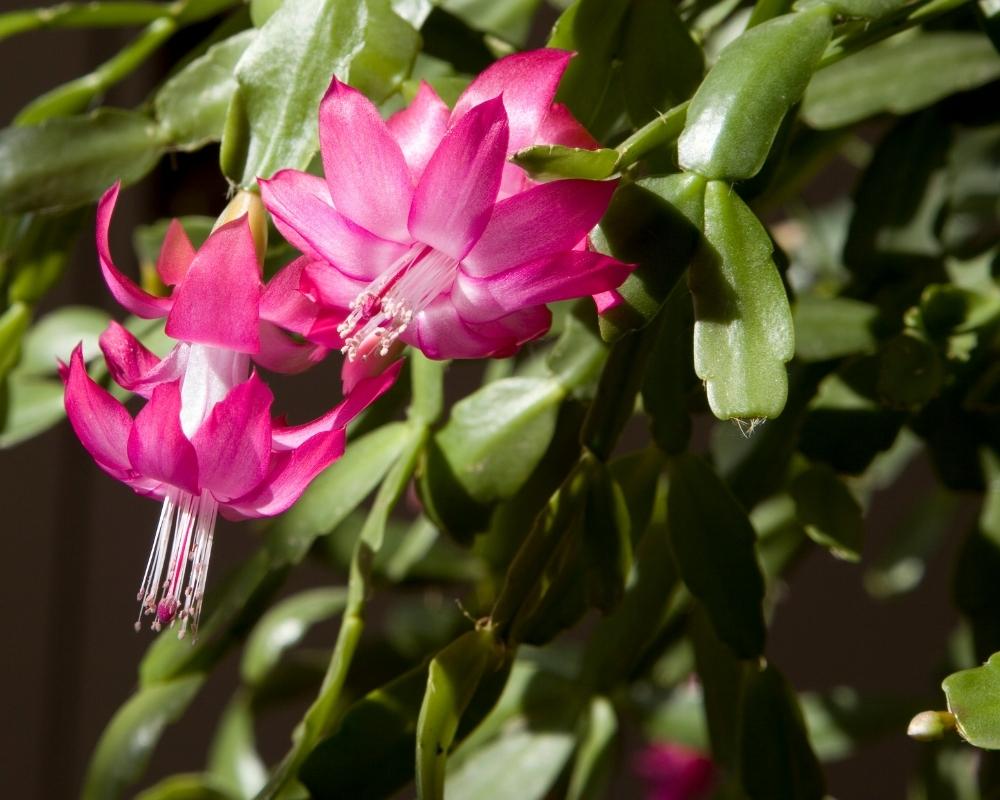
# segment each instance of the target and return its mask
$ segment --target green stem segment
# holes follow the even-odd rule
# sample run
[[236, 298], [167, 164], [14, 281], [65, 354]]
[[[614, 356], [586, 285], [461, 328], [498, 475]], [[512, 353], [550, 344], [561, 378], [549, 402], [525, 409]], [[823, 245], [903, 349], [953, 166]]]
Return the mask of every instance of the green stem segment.
[[970, 3], [972, 0], [929, 0], [928, 2], [918, 3], [904, 7], [894, 14], [872, 23], [863, 30], [853, 35], [849, 35], [837, 41], [827, 50], [816, 69], [819, 70], [869, 46], [910, 28], [924, 23]]
[[633, 164], [649, 152], [676, 139], [684, 128], [689, 101], [685, 101], [660, 115], [637, 130], [616, 148], [619, 155], [617, 169], [622, 170]]

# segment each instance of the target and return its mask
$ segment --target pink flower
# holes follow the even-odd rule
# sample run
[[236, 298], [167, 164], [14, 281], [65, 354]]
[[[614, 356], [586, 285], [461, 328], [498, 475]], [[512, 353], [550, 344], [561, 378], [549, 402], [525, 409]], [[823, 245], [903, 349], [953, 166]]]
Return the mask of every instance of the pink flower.
[[647, 746], [635, 756], [633, 768], [649, 787], [645, 800], [702, 800], [707, 797], [715, 779], [715, 769], [711, 760], [700, 752], [675, 743], [655, 743]]
[[314, 261], [303, 270], [303, 290], [344, 319], [337, 328], [350, 362], [369, 351], [387, 355], [398, 338], [434, 358], [471, 358], [511, 355], [521, 344], [548, 331], [551, 318], [545, 303], [608, 292], [620, 284], [632, 267], [583, 248], [588, 233], [604, 214], [616, 185], [614, 181], [563, 180], [535, 185], [508, 158], [509, 154], [533, 143], [563, 143], [593, 148], [594, 142], [564, 107], [551, 103], [571, 54], [556, 50], [539, 50], [503, 58], [478, 77], [461, 96], [452, 112], [426, 83], [410, 106], [384, 122], [366, 96], [334, 79], [320, 106], [320, 141], [326, 179], [288, 169], [261, 183], [264, 201], [281, 233]]
[[64, 370], [66, 412], [77, 435], [102, 469], [138, 492], [164, 502], [139, 594], [140, 613], [152, 616], [154, 630], [180, 619], [180, 634], [197, 629], [217, 513], [232, 519], [273, 516], [294, 503], [314, 477], [343, 453], [345, 425], [395, 381], [398, 365], [376, 378], [360, 381], [343, 403], [309, 424], [289, 427], [271, 418], [272, 393], [250, 365], [251, 357], [259, 358], [274, 323], [261, 319], [267, 308], [278, 308], [275, 318], [304, 320], [310, 315], [299, 306], [303, 298], [282, 299], [274, 287], [261, 288], [258, 257], [246, 217], [219, 226], [196, 254], [176, 227], [167, 237], [158, 267], [165, 282], [176, 287], [171, 298], [158, 298], [144, 292], [119, 273], [109, 258], [106, 227], [118, 188], [111, 189], [98, 210], [98, 249], [106, 280], [114, 296], [136, 313], [149, 317], [167, 314], [167, 332], [180, 341], [163, 360], [156, 357], [122, 326], [113, 322], [99, 341], [114, 380], [148, 401], [133, 419], [122, 404], [89, 377], [79, 345]]

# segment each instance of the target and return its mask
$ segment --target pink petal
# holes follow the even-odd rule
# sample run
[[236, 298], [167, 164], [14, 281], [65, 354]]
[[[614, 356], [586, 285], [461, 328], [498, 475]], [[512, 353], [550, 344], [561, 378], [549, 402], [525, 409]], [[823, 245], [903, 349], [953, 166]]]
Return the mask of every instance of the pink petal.
[[288, 449], [298, 447], [313, 437], [331, 430], [344, 428], [360, 413], [375, 401], [391, 387], [397, 378], [403, 361], [396, 361], [378, 375], [368, 379], [360, 381], [341, 403], [322, 416], [311, 422], [295, 426], [274, 427], [272, 434], [275, 449]]
[[283, 236], [294, 246], [305, 254], [335, 264], [345, 272], [357, 278], [372, 280], [406, 251], [406, 246], [376, 236], [334, 209], [329, 189], [323, 179], [293, 170], [283, 170], [268, 181], [260, 181], [263, 200]]
[[514, 152], [535, 143], [537, 132], [544, 118], [548, 114], [560, 80], [572, 56], [570, 52], [554, 49], [540, 49], [508, 56], [496, 62], [480, 74], [457, 100], [452, 116], [453, 123], [460, 119], [474, 107], [487, 100], [502, 94], [510, 124], [509, 152]]
[[463, 116], [444, 138], [427, 165], [415, 192], [409, 222], [409, 229], [414, 238], [460, 260], [469, 252], [487, 225], [494, 207], [505, 161], [508, 133], [508, 127], [503, 105], [498, 97], [477, 106]]
[[173, 219], [168, 226], [156, 265], [157, 272], [165, 285], [170, 286], [175, 286], [183, 281], [195, 256], [195, 250], [179, 220]]
[[304, 269], [313, 261], [306, 257], [301, 257], [279, 270], [266, 285], [260, 302], [260, 319], [274, 324], [303, 336], [310, 330], [320, 312], [316, 303], [301, 291]]
[[319, 119], [319, 134], [325, 175], [335, 207], [354, 222], [383, 238], [401, 242], [408, 242], [406, 222], [413, 194], [413, 186], [410, 172], [400, 147], [393, 138], [375, 106], [361, 93], [334, 78], [320, 106]]
[[460, 313], [468, 320], [487, 320], [524, 308], [596, 294], [614, 289], [624, 281], [634, 267], [601, 254], [587, 251], [569, 250], [553, 256], [536, 260], [499, 274], [479, 279], [460, 273], [452, 293], [453, 299]]
[[252, 235], [245, 216], [217, 228], [197, 253], [184, 281], [174, 293], [174, 303], [167, 320], [166, 333], [175, 339], [210, 345], [239, 352], [254, 353], [259, 349], [258, 323], [261, 292], [260, 272]]
[[346, 311], [353, 300], [368, 286], [367, 282], [359, 281], [344, 273], [327, 263], [313, 262], [305, 267], [302, 276], [302, 289], [310, 296], [323, 305], [335, 309]]
[[390, 132], [401, 148], [414, 180], [418, 180], [431, 157], [447, 130], [451, 111], [429, 84], [422, 80], [417, 95], [408, 107], [394, 114], [386, 123]]
[[196, 450], [181, 430], [180, 419], [181, 397], [178, 382], [159, 385], [154, 389], [150, 400], [137, 415], [128, 438], [127, 447], [128, 456], [134, 470], [144, 478], [166, 483], [193, 494], [199, 494], [198, 461]]
[[143, 318], [156, 318], [164, 316], [169, 312], [172, 302], [170, 298], [157, 297], [146, 292], [120, 272], [114, 264], [110, 253], [109, 236], [109, 228], [121, 183], [117, 183], [105, 192], [98, 204], [96, 222], [96, 243], [100, 265], [106, 283], [113, 297], [124, 307], [132, 313]]
[[381, 355], [380, 341], [376, 334], [372, 334], [368, 339], [359, 346], [357, 357], [353, 360], [345, 358], [341, 370], [341, 378], [342, 392], [346, 396], [354, 392], [361, 382], [382, 375], [388, 367], [399, 360], [405, 348], [404, 342], [398, 339], [391, 344], [388, 351], [385, 355]]
[[560, 103], [556, 103], [549, 110], [538, 129], [534, 141], [530, 144], [557, 144], [569, 147], [587, 149], [597, 149], [600, 145], [575, 118], [566, 106]]
[[526, 262], [548, 257], [572, 248], [581, 241], [605, 213], [617, 185], [614, 181], [561, 180], [538, 185], [498, 203], [482, 236], [463, 261], [463, 269], [471, 275], [486, 276], [507, 270]]
[[151, 352], [132, 334], [117, 322], [112, 321], [107, 330], [100, 335], [99, 343], [112, 377], [118, 385], [127, 390], [148, 398], [153, 388], [161, 383], [177, 380], [182, 374], [184, 357], [181, 346], [174, 347], [165, 359], [161, 359]]
[[345, 433], [342, 429], [336, 428], [313, 437], [297, 448], [273, 454], [268, 474], [264, 480], [250, 492], [221, 506], [220, 511], [225, 518], [233, 520], [274, 516], [289, 508], [299, 497], [313, 479], [344, 452]]
[[610, 290], [604, 292], [596, 293], [593, 297], [598, 315], [602, 314], [611, 309], [619, 305], [624, 300], [616, 290]]
[[64, 400], [68, 418], [78, 438], [100, 467], [118, 480], [126, 480], [130, 471], [130, 463], [127, 454], [127, 443], [133, 420], [127, 410], [105, 390], [93, 381], [87, 373], [82, 354], [82, 345], [78, 345], [73, 351], [68, 369], [64, 373], [63, 377], [66, 384]]
[[427, 356], [434, 359], [503, 357], [514, 354], [521, 344], [542, 334], [548, 329], [551, 319], [550, 312], [544, 307], [523, 310], [508, 316], [480, 323], [470, 322], [463, 318], [449, 299], [441, 298], [418, 315], [404, 336]]
[[317, 344], [299, 342], [292, 339], [290, 335], [271, 323], [262, 321], [259, 330], [261, 345], [260, 351], [254, 355], [254, 361], [261, 366], [274, 372], [289, 374], [295, 374], [306, 370], [322, 361], [329, 351], [328, 347]]
[[255, 372], [248, 380], [238, 385], [224, 398], [215, 405], [192, 439], [197, 458], [201, 486], [210, 490], [215, 498], [222, 502], [246, 494], [263, 481], [268, 472], [271, 450], [271, 429], [270, 410], [274, 395]]

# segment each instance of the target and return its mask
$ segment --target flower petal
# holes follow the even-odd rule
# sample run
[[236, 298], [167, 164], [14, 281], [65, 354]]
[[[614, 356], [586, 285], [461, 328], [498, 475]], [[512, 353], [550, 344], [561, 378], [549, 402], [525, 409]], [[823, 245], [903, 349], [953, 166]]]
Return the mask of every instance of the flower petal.
[[160, 385], [154, 389], [150, 400], [137, 415], [128, 438], [127, 447], [128, 456], [134, 470], [144, 478], [166, 483], [193, 494], [199, 494], [198, 463], [196, 451], [181, 429], [180, 418], [181, 400], [179, 384], [175, 382]]
[[109, 228], [121, 183], [117, 183], [105, 192], [98, 204], [96, 220], [96, 243], [100, 265], [106, 283], [113, 297], [124, 307], [132, 313], [143, 318], [156, 318], [164, 316], [169, 312], [172, 302], [170, 298], [157, 297], [146, 292], [119, 271], [112, 260], [109, 241]]
[[127, 443], [132, 424], [132, 418], [122, 404], [91, 379], [87, 373], [82, 354], [82, 345], [78, 345], [73, 351], [68, 369], [64, 371], [65, 390], [64, 401], [68, 418], [78, 438], [100, 467], [118, 480], [127, 480], [131, 467], [127, 453]]
[[471, 322], [464, 319], [450, 300], [446, 298], [441, 298], [415, 317], [404, 337], [420, 349], [426, 356], [435, 359], [503, 357], [512, 355], [521, 344], [542, 334], [548, 329], [552, 317], [544, 306], [525, 310], [493, 320], [482, 322]]
[[405, 343], [399, 339], [394, 340], [385, 355], [381, 355], [381, 342], [376, 334], [372, 334], [366, 341], [362, 342], [358, 349], [357, 357], [353, 359], [344, 359], [341, 370], [341, 380], [342, 392], [346, 396], [354, 392], [360, 383], [368, 379], [382, 375], [389, 367], [400, 359], [405, 348]]
[[607, 208], [616, 186], [616, 181], [593, 181], [572, 179], [544, 183], [499, 202], [482, 236], [463, 261], [463, 269], [470, 275], [485, 276], [505, 271], [524, 263], [555, 255], [577, 245], [600, 220]]
[[388, 129], [401, 148], [414, 180], [418, 180], [431, 157], [447, 130], [451, 111], [427, 82], [422, 80], [418, 92], [408, 107], [392, 115], [387, 122]]
[[493, 98], [473, 108], [446, 135], [428, 163], [415, 192], [409, 222], [409, 229], [414, 238], [460, 261], [472, 248], [487, 225], [494, 207], [505, 161], [508, 133], [507, 119], [500, 98]]
[[537, 132], [544, 118], [548, 114], [560, 80], [572, 56], [570, 52], [554, 49], [539, 49], [505, 57], [484, 70], [459, 97], [452, 114], [453, 124], [480, 103], [502, 94], [510, 124], [510, 137], [507, 152], [514, 152], [535, 143]]
[[165, 358], [161, 359], [147, 349], [126, 329], [113, 320], [100, 338], [99, 343], [113, 379], [123, 388], [146, 398], [150, 396], [153, 388], [159, 384], [174, 381], [182, 376], [186, 363], [188, 347], [182, 344], [174, 346]]
[[261, 292], [260, 270], [248, 221], [245, 216], [217, 228], [199, 250], [183, 282], [175, 291], [174, 303], [167, 320], [166, 333], [175, 339], [209, 345], [246, 353], [255, 353], [259, 348], [258, 322]]
[[197, 454], [200, 485], [211, 491], [214, 497], [221, 502], [246, 494], [263, 481], [268, 472], [271, 450], [271, 427], [270, 410], [274, 395], [255, 372], [247, 381], [238, 385], [222, 400], [215, 405], [192, 439], [192, 443]]
[[390, 388], [397, 378], [403, 362], [399, 360], [392, 364], [379, 375], [360, 381], [341, 403], [322, 416], [311, 422], [295, 426], [274, 426], [272, 436], [275, 449], [286, 449], [298, 447], [314, 436], [334, 429], [345, 428], [358, 414], [369, 406]]
[[264, 202], [282, 235], [294, 246], [307, 255], [336, 264], [338, 268], [355, 277], [366, 280], [372, 280], [405, 252], [406, 246], [379, 237], [358, 225], [334, 209], [329, 189], [323, 179], [296, 170], [283, 170], [267, 181], [259, 181]]
[[589, 149], [597, 149], [600, 145], [575, 118], [566, 106], [560, 103], [555, 103], [549, 110], [542, 121], [531, 144], [556, 144], [574, 148]]
[[174, 218], [168, 226], [158, 258], [156, 265], [157, 272], [165, 285], [174, 286], [182, 282], [195, 256], [195, 250], [180, 221]]
[[268, 281], [261, 298], [260, 311], [260, 320], [266, 321], [303, 336], [310, 330], [320, 312], [318, 305], [301, 290], [304, 269], [314, 261], [306, 257], [301, 257], [282, 268]]
[[336, 428], [313, 437], [297, 448], [273, 454], [268, 474], [264, 480], [249, 493], [220, 506], [220, 511], [225, 518], [233, 520], [274, 516], [286, 510], [295, 503], [312, 480], [343, 453], [345, 438], [344, 429]]
[[302, 274], [302, 290], [324, 306], [346, 312], [353, 300], [369, 285], [365, 282], [360, 281], [342, 272], [329, 263], [314, 262], [306, 266]]
[[335, 207], [354, 222], [383, 238], [401, 242], [409, 241], [406, 223], [413, 193], [413, 185], [409, 169], [402, 152], [376, 108], [365, 95], [334, 78], [320, 106], [319, 119], [319, 135], [325, 176]]
[[478, 279], [461, 273], [457, 279], [452, 294], [456, 306], [465, 319], [475, 321], [487, 321], [523, 308], [602, 293], [614, 289], [624, 281], [634, 267], [599, 253], [574, 250], [530, 262], [502, 273]]
[[261, 345], [260, 351], [254, 355], [254, 361], [265, 369], [286, 374], [294, 374], [302, 372], [321, 362], [329, 351], [329, 347], [318, 344], [298, 342], [274, 324], [262, 321], [259, 330]]

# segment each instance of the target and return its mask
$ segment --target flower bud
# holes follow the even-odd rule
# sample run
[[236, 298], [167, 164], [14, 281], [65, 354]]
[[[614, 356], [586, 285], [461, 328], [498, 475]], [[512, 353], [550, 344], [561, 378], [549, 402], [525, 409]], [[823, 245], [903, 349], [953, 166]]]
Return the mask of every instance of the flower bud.
[[946, 732], [956, 729], [956, 717], [949, 711], [923, 711], [914, 716], [908, 725], [907, 734], [911, 738], [924, 742], [940, 740]]
[[225, 224], [243, 216], [247, 216], [254, 242], [258, 263], [262, 266], [267, 246], [267, 219], [265, 210], [259, 194], [252, 192], [239, 190], [220, 215], [213, 227], [213, 231]]

